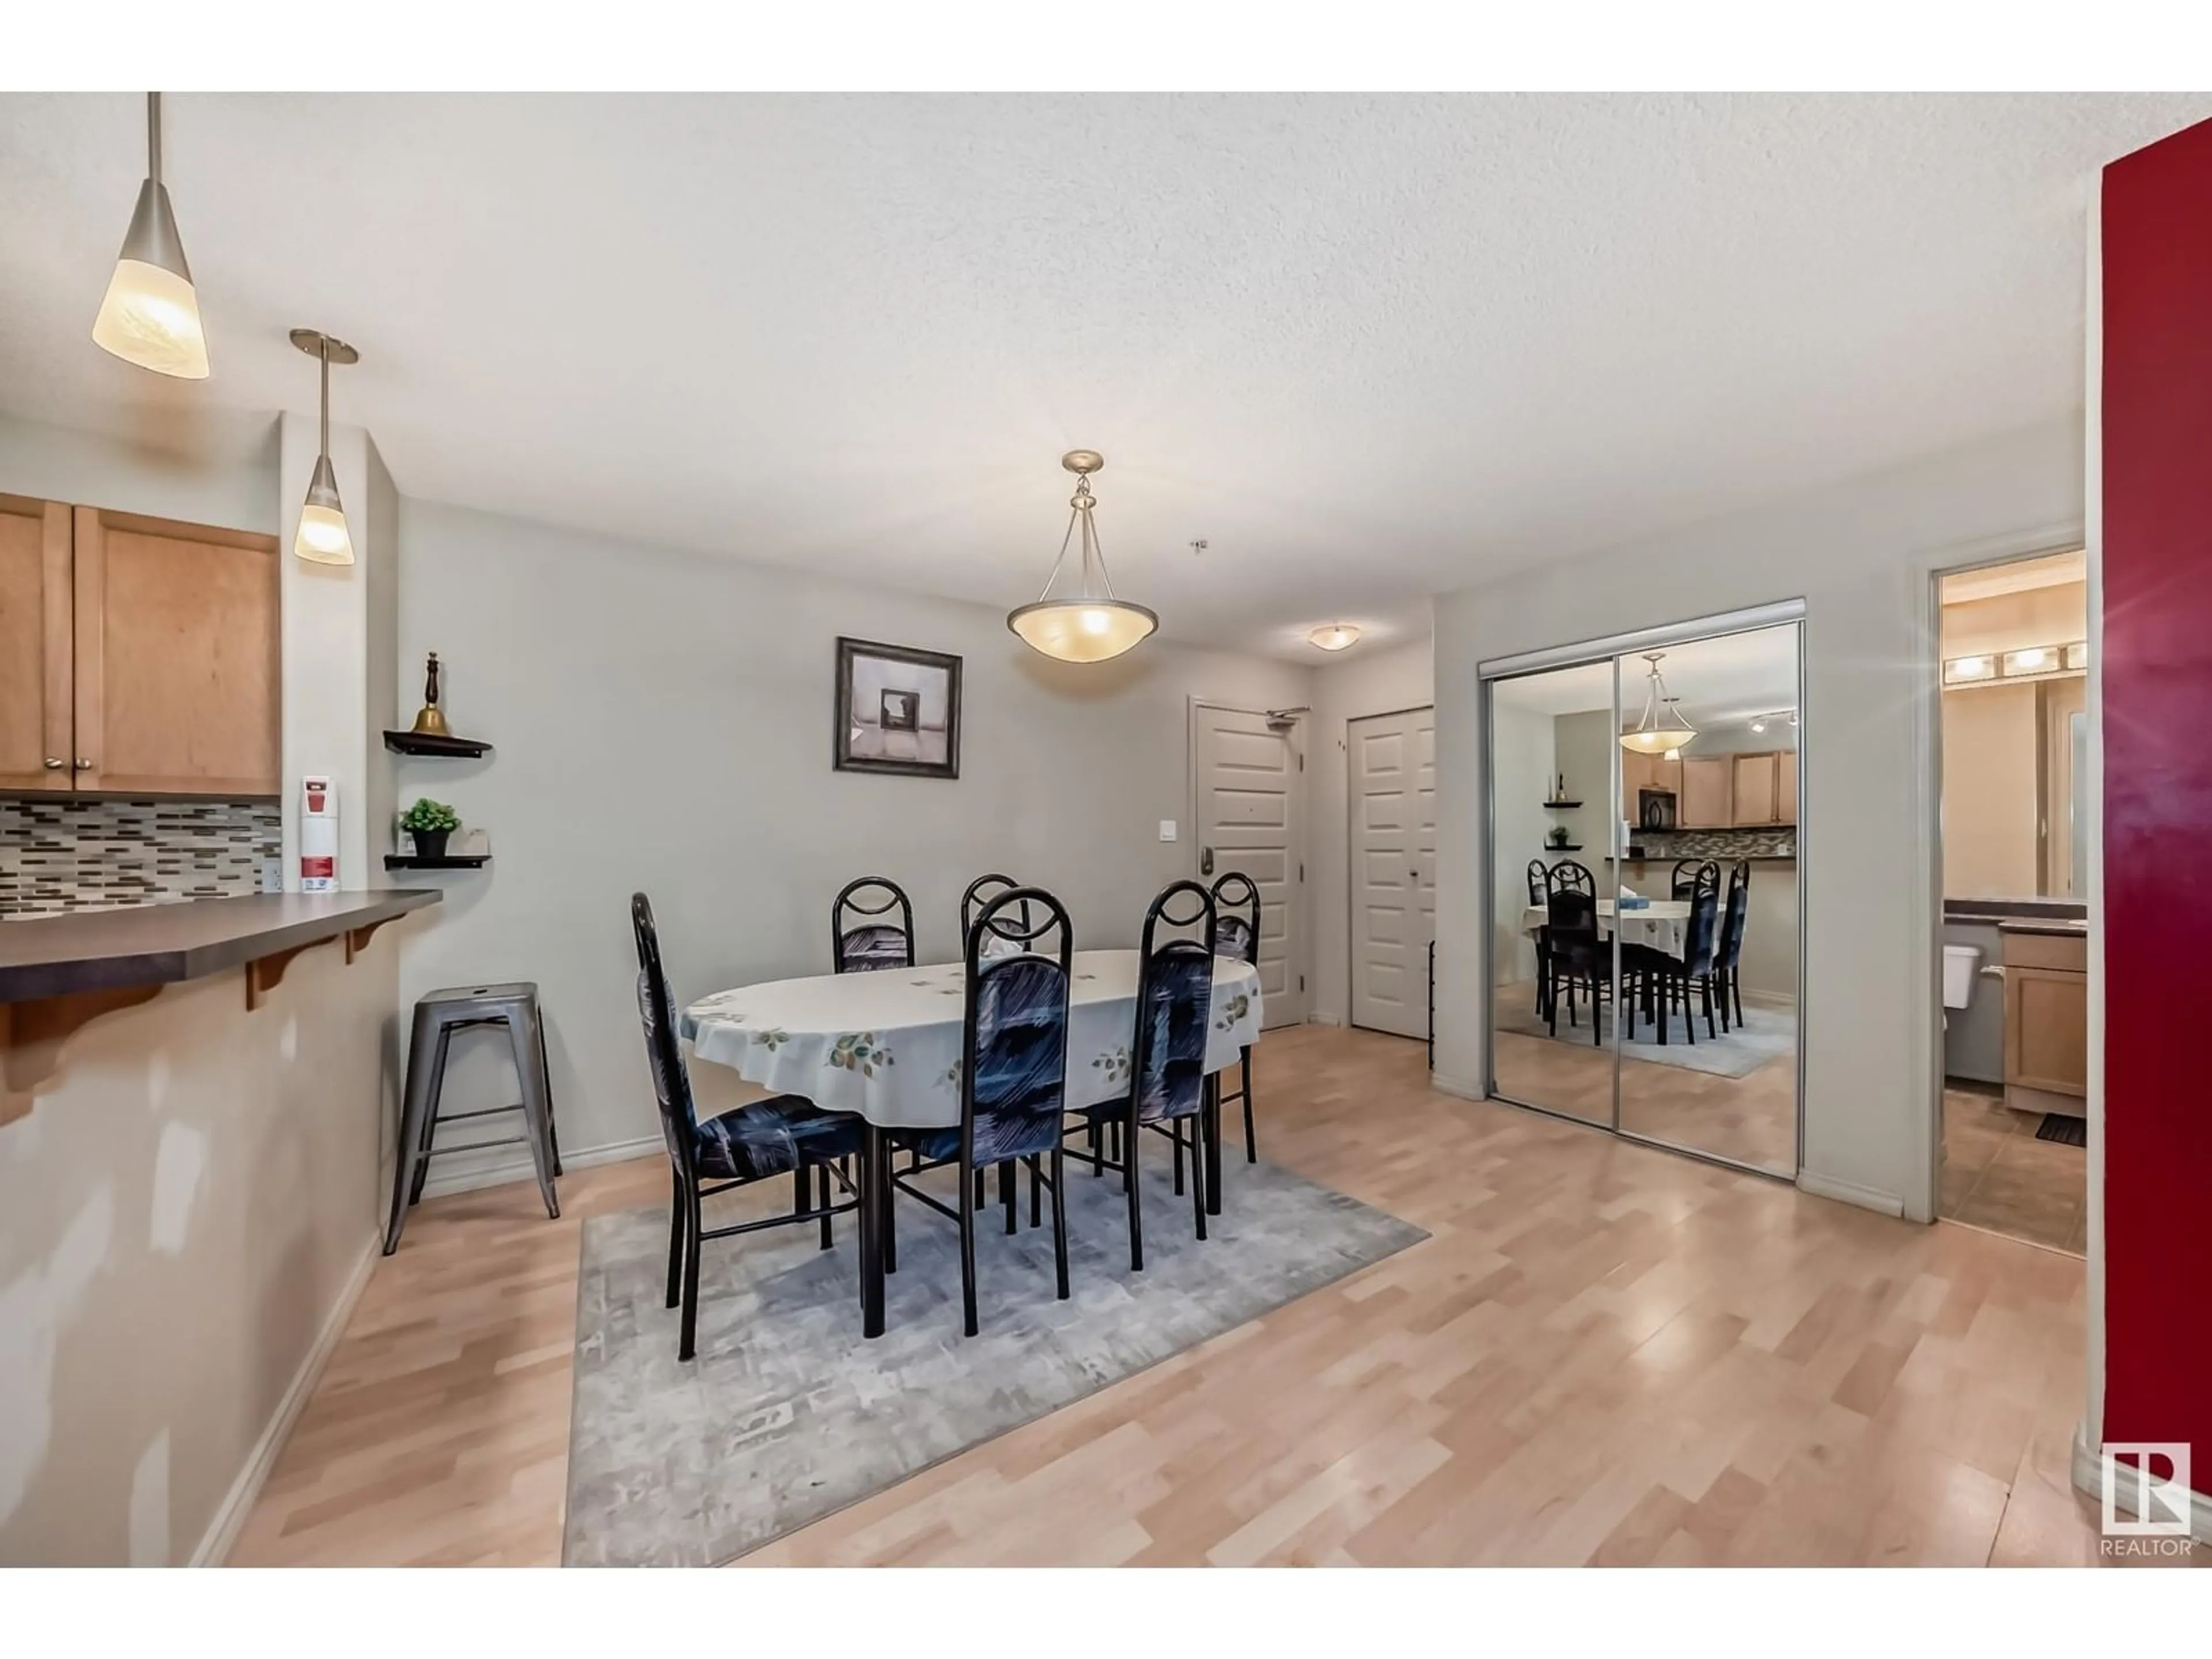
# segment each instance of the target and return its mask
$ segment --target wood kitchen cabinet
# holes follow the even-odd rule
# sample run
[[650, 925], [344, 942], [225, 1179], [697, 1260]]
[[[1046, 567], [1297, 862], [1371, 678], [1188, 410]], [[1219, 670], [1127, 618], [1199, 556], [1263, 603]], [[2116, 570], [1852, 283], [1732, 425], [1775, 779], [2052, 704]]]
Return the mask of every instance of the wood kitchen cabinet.
[[1770, 751], [1739, 754], [1730, 757], [1732, 793], [1730, 823], [1732, 827], [1766, 826], [1777, 823], [1778, 771], [1776, 754]]
[[1729, 757], [1683, 757], [1677, 763], [1680, 767], [1681, 786], [1678, 797], [1678, 827], [1684, 829], [1727, 828], [1731, 824], [1731, 774]]
[[280, 791], [278, 543], [268, 537], [105, 511], [0, 496], [0, 789], [270, 796]]
[[1795, 750], [1778, 752], [1777, 823], [1794, 825], [1797, 823], [1799, 781], [1798, 775], [1799, 757]]
[[68, 787], [71, 757], [71, 516], [66, 506], [0, 495], [0, 790], [40, 790]]

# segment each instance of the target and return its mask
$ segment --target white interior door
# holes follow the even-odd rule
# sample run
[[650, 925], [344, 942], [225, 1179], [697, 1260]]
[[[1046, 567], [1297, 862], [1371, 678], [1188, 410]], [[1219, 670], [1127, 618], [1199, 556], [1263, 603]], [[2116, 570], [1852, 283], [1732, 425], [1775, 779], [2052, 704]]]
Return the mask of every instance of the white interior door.
[[1247, 873], [1259, 890], [1261, 904], [1260, 975], [1266, 1028], [1303, 1023], [1307, 1012], [1304, 939], [1303, 757], [1291, 738], [1296, 726], [1273, 732], [1265, 714], [1197, 704], [1193, 712], [1196, 825], [1200, 878], [1207, 885], [1232, 870]]
[[1428, 1035], [1428, 947], [1434, 936], [1436, 824], [1433, 708], [1426, 708], [1348, 721], [1351, 829], [1349, 841], [1352, 943], [1351, 1021], [1357, 1025], [1418, 1039]]

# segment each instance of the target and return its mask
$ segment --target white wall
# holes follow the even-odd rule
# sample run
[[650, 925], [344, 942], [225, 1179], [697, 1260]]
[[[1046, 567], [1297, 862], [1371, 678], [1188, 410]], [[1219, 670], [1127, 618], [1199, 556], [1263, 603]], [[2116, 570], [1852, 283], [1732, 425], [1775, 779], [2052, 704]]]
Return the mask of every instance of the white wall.
[[276, 423], [272, 416], [263, 452], [246, 459], [221, 461], [94, 434], [0, 416], [0, 492], [268, 534], [277, 534]]
[[1346, 727], [1351, 719], [1425, 706], [1433, 701], [1430, 642], [1425, 638], [1362, 654], [1364, 646], [1315, 670], [1309, 799], [1310, 862], [1309, 886], [1315, 969], [1310, 1018], [1318, 1023], [1344, 1024], [1348, 1017], [1350, 992], [1348, 744]]
[[1500, 984], [1534, 980], [1537, 967], [1533, 940], [1521, 926], [1528, 899], [1528, 866], [1532, 859], [1558, 857], [1543, 850], [1553, 822], [1568, 816], [1547, 811], [1540, 804], [1555, 787], [1560, 766], [1555, 741], [1563, 721], [1540, 712], [1517, 708], [1501, 699], [1492, 709], [1494, 805], [1493, 873], [1493, 970]]
[[395, 1004], [401, 922], [384, 930], [350, 966], [337, 939], [306, 950], [257, 1011], [246, 1011], [238, 969], [162, 990], [152, 1002], [98, 1017], [64, 1043], [58, 1071], [23, 1115], [0, 1097], [0, 1564], [172, 1565], [191, 1559], [223, 1520], [243, 1518], [230, 1501], [258, 1451], [273, 1452], [272, 1428], [368, 1268], [380, 1212], [378, 1129], [396, 1097]]
[[1881, 1207], [1926, 1214], [1931, 1172], [1928, 1124], [1934, 1060], [1932, 764], [1934, 619], [1926, 574], [1938, 564], [2060, 543], [2044, 537], [2079, 532], [2083, 507], [2080, 423], [2069, 421], [2032, 428], [1918, 463], [1786, 498], [1756, 510], [1556, 562], [1437, 599], [1435, 610], [1439, 761], [1439, 1079], [1475, 1093], [1485, 1085], [1488, 1012], [1478, 908], [1490, 868], [1480, 797], [1485, 763], [1475, 688], [1479, 660], [1691, 619], [1698, 607], [1653, 592], [1643, 573], [1662, 568], [1691, 578], [1713, 612], [1800, 597], [1807, 605], [1803, 759], [1807, 823], [1800, 829], [1808, 933], [1805, 1186]]
[[[490, 833], [494, 862], [483, 872], [441, 877], [449, 902], [408, 945], [402, 965], [402, 1005], [434, 987], [509, 979], [536, 980], [546, 1006], [563, 1152], [658, 1139], [636, 1018], [628, 899], [641, 888], [653, 897], [679, 998], [775, 976], [829, 971], [829, 906], [839, 886], [864, 872], [894, 877], [912, 896], [923, 960], [956, 955], [959, 895], [973, 876], [996, 869], [1052, 889], [1069, 906], [1080, 946], [1132, 945], [1157, 888], [1195, 869], [1188, 796], [1188, 699], [1195, 694], [1264, 708], [1312, 702], [1311, 669], [1151, 643], [1115, 663], [1075, 668], [1039, 658], [1009, 633], [999, 611], [633, 544], [409, 499], [401, 503], [398, 653], [403, 684], [433, 647], [452, 668], [448, 714], [456, 730], [496, 744], [482, 763], [396, 760], [401, 801], [430, 793]], [[840, 634], [955, 653], [964, 658], [962, 771], [957, 781], [841, 774], [831, 768], [834, 640]], [[513, 1079], [489, 1041], [457, 1057], [447, 1094], [455, 1109], [512, 1101]], [[729, 1076], [700, 1066], [694, 1075], [708, 1110], [735, 1097]], [[461, 1159], [441, 1160], [440, 1180], [468, 1178]], [[1159, 820], [1185, 824], [1176, 845], [1158, 842]]]

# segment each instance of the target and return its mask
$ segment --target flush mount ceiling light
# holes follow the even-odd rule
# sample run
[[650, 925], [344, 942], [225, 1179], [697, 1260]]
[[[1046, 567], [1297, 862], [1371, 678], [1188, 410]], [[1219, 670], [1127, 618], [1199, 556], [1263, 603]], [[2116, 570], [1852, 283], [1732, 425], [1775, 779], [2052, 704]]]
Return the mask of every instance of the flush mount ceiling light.
[[173, 377], [197, 380], [210, 374], [206, 344], [195, 291], [168, 193], [162, 181], [160, 93], [147, 94], [148, 171], [92, 332], [93, 340], [104, 349], [131, 364]]
[[1337, 623], [1313, 629], [1308, 635], [1309, 642], [1323, 651], [1333, 653], [1343, 651], [1357, 642], [1362, 636], [1362, 631], [1357, 625], [1343, 623]]
[[[1103, 459], [1096, 451], [1075, 450], [1062, 456], [1062, 467], [1079, 477], [1069, 524], [1059, 556], [1037, 600], [1013, 610], [1007, 616], [1008, 627], [1034, 649], [1057, 660], [1088, 664], [1108, 659], [1127, 652], [1156, 630], [1159, 620], [1151, 609], [1115, 598], [1093, 522], [1094, 501], [1088, 476], [1103, 469]], [[1053, 590], [1079, 530], [1081, 565], [1079, 590], [1071, 597], [1054, 599]]]
[[359, 362], [357, 349], [319, 331], [301, 328], [290, 331], [289, 337], [296, 348], [318, 359], [320, 364], [320, 416], [319, 454], [304, 501], [295, 537], [294, 551], [302, 561], [343, 567], [355, 563], [355, 554], [339, 495], [330, 453], [330, 368], [334, 363], [347, 367]]
[[1650, 665], [1646, 706], [1637, 728], [1619, 737], [1622, 748], [1648, 755], [1662, 755], [1686, 747], [1698, 734], [1679, 711], [1678, 699], [1668, 695], [1658, 665], [1666, 653], [1656, 652], [1643, 654]]

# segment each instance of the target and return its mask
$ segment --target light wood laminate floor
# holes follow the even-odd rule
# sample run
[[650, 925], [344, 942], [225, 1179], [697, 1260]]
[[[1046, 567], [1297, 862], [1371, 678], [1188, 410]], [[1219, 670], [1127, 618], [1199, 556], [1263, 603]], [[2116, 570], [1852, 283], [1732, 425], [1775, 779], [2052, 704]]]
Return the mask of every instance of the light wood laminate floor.
[[[1431, 1241], [865, 1500], [748, 1558], [750, 1563], [2008, 1563], [2097, 1560], [2095, 1514], [2069, 1486], [2067, 1455], [2082, 1394], [2083, 1267], [2063, 1255], [1963, 1228], [1916, 1226], [1495, 1103], [1467, 1103], [1430, 1089], [1419, 1043], [1317, 1027], [1271, 1033], [1256, 1052], [1262, 1149], [1269, 1158], [1428, 1228]], [[580, 1220], [665, 1196], [665, 1164], [656, 1158], [577, 1173], [562, 1182], [563, 1218], [548, 1223], [527, 1184], [434, 1200], [416, 1212], [399, 1255], [380, 1265], [233, 1553], [236, 1563], [548, 1563], [559, 1559]]]

